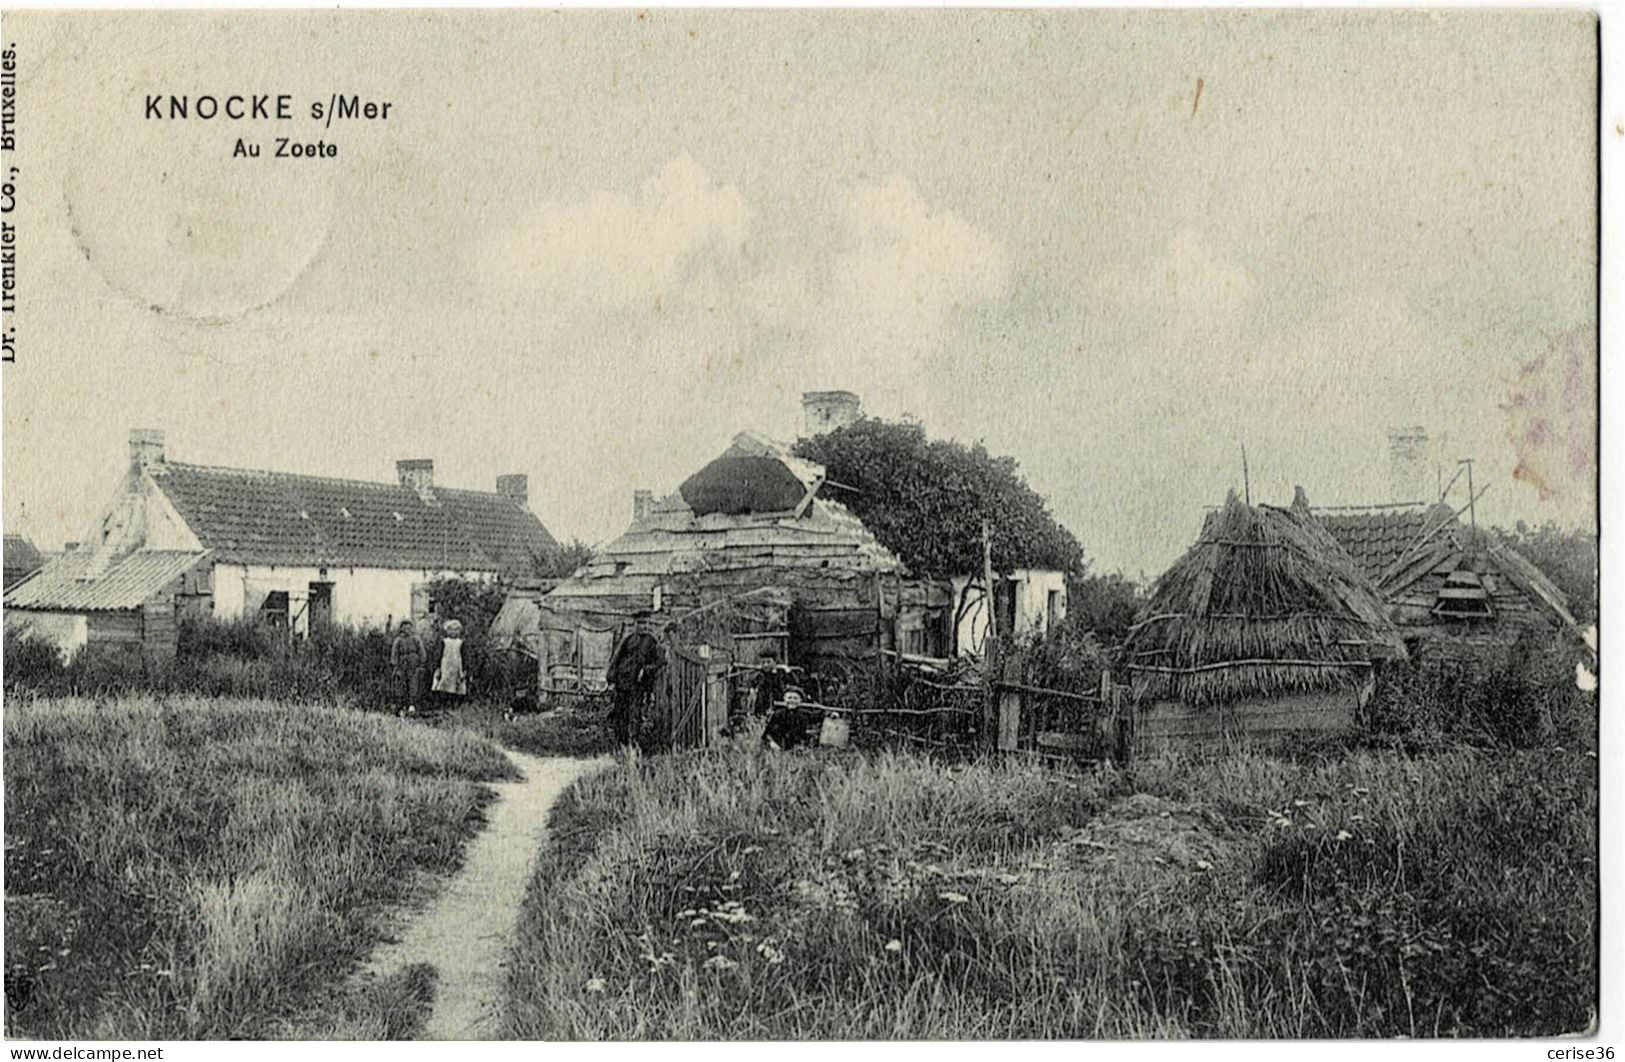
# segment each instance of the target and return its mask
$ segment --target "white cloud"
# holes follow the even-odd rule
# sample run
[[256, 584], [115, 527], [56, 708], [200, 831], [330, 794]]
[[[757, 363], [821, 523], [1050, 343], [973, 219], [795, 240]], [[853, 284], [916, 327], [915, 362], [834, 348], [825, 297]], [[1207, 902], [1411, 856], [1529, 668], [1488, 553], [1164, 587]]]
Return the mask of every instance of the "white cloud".
[[991, 236], [951, 210], [933, 210], [907, 178], [897, 175], [882, 183], [855, 187], [848, 195], [843, 228], [827, 277], [827, 288], [813, 298], [811, 309], [816, 315], [820, 371], [840, 375], [868, 364], [921, 360], [944, 341], [954, 313], [963, 308], [1004, 298], [1010, 283], [1010, 270], [1003, 247]]
[[576, 203], [546, 202], [529, 214], [511, 231], [488, 241], [481, 249], [479, 265], [482, 279], [490, 285], [575, 299], [616, 309], [651, 302], [669, 295], [676, 287], [686, 263], [708, 249], [723, 255], [736, 254], [749, 229], [750, 211], [737, 186], [718, 184], [686, 153], [666, 163], [658, 173], [643, 181], [636, 198], [617, 192], [600, 192]]
[[1001, 246], [989, 236], [951, 211], [932, 212], [908, 179], [895, 175], [887, 183], [856, 188], [849, 204], [850, 247], [838, 259], [834, 279], [836, 297], [868, 315], [895, 322], [898, 328], [930, 331], [954, 305], [1000, 297], [1008, 284], [1008, 269]]
[[1161, 255], [1134, 268], [1119, 270], [1108, 275], [1104, 287], [1107, 295], [1118, 301], [1133, 305], [1180, 311], [1221, 311], [1239, 306], [1250, 297], [1255, 284], [1243, 266], [1219, 259], [1194, 228], [1184, 227], [1171, 237]]

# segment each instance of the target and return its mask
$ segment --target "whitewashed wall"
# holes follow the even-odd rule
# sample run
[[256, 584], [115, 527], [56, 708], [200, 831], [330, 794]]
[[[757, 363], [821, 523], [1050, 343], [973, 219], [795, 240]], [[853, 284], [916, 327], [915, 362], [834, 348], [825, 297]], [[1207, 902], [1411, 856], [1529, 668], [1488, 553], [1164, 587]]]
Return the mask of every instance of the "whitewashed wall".
[[307, 631], [309, 584], [324, 581], [333, 583], [332, 600], [334, 622], [359, 627], [396, 623], [411, 616], [413, 586], [445, 577], [484, 581], [494, 578], [493, 573], [369, 568], [272, 567], [216, 564], [214, 568], [213, 603], [214, 614], [221, 619], [240, 618], [250, 601], [255, 609], [268, 592], [287, 591], [290, 615], [296, 616], [295, 631]]
[[4, 621], [7, 630], [27, 633], [54, 644], [65, 659], [71, 657], [88, 643], [88, 624], [86, 615], [78, 614], [27, 611], [7, 608]]
[[[1057, 620], [1065, 618], [1068, 600], [1065, 573], [1052, 570], [1021, 569], [1011, 573], [1010, 579], [1016, 583], [1016, 633], [1045, 632], [1048, 626], [1048, 596], [1050, 591], [1058, 591], [1060, 595]], [[985, 642], [987, 623], [987, 603], [985, 598], [980, 598], [970, 606], [958, 626], [958, 643], [961, 655], [981, 655]], [[952, 579], [955, 610], [972, 577], [958, 576]]]

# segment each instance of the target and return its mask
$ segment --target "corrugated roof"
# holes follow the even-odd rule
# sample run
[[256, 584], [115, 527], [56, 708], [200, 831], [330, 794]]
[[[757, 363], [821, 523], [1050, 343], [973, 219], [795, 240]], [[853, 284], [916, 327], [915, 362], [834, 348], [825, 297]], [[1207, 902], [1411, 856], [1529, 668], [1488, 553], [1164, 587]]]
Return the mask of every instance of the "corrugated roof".
[[137, 551], [116, 562], [96, 578], [84, 578], [94, 558], [93, 551], [84, 550], [68, 553], [54, 559], [38, 572], [5, 593], [4, 602], [7, 608], [77, 612], [123, 610], [137, 608], [169, 583], [187, 572], [208, 554], [201, 552], [177, 551]]
[[526, 507], [499, 493], [437, 487], [424, 494], [403, 485], [165, 462], [149, 469], [153, 479], [206, 548], [215, 552], [216, 559], [230, 563], [527, 572], [535, 559], [559, 548], [557, 542]]

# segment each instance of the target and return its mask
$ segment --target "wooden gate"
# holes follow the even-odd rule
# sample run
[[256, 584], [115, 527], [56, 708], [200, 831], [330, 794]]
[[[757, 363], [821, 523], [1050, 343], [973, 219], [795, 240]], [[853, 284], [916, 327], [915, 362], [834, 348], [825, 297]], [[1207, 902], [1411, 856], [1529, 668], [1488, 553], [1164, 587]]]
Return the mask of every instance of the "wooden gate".
[[674, 750], [701, 748], [710, 744], [727, 721], [729, 698], [728, 674], [729, 664], [727, 655], [713, 650], [711, 646], [672, 644], [668, 650], [668, 663], [663, 680], [656, 685], [655, 718], [667, 745]]

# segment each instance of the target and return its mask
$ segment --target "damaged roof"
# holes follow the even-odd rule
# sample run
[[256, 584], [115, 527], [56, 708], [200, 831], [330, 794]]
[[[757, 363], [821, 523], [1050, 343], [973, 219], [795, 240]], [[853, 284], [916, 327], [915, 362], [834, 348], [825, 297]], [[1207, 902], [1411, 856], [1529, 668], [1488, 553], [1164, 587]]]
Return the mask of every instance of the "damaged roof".
[[854, 514], [840, 503], [816, 496], [824, 480], [823, 466], [792, 456], [788, 448], [749, 431], [737, 436], [729, 449], [688, 479], [680, 490], [662, 499], [548, 596], [554, 599], [620, 594], [644, 594], [668, 576], [750, 568], [802, 568], [857, 572], [903, 571], [903, 563], [877, 540]]

